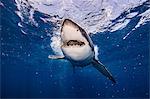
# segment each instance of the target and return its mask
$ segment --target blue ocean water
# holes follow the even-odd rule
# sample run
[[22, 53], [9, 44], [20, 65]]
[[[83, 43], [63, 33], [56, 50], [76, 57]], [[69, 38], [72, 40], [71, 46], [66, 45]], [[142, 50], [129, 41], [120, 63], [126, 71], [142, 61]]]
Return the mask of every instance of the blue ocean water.
[[[34, 13], [35, 15], [34, 19], [39, 23], [39, 27], [35, 27], [35, 26], [24, 23], [24, 30], [29, 33], [27, 35], [23, 33], [17, 23], [21, 21], [15, 12], [17, 9], [13, 0], [2, 0], [3, 6], [1, 4], [1, 97], [4, 98], [69, 98], [132, 98], [149, 98], [149, 49], [150, 45], [149, 43], [150, 25], [149, 21], [135, 30], [131, 32], [129, 36], [125, 39], [121, 39], [129, 32], [130, 32], [140, 19], [140, 16], [136, 16], [132, 18], [128, 25], [124, 28], [120, 30], [113, 32], [109, 32], [99, 33], [91, 35], [91, 38], [95, 44], [99, 47], [99, 58], [113, 74], [117, 82], [116, 84], [112, 84], [112, 82], [107, 79], [94, 68], [93, 69], [92, 65], [82, 68], [76, 67], [74, 73], [69, 61], [63, 60], [50, 60], [47, 58], [49, 54], [50, 55], [54, 54], [50, 46], [50, 40], [51, 36], [47, 36], [44, 29], [49, 29], [49, 33], [53, 33], [52, 29], [56, 26], [52, 23], [44, 23], [39, 17], [47, 17], [42, 13], [38, 12], [38, 11]], [[137, 7], [132, 10], [133, 11], [141, 13], [148, 9], [149, 9], [147, 2], [146, 3]], [[116, 20], [126, 15], [126, 11], [119, 16]]]

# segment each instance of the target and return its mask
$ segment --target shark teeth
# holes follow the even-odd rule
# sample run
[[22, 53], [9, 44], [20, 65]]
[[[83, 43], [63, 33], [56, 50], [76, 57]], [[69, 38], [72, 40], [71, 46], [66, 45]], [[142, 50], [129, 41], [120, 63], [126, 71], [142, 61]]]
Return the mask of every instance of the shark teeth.
[[82, 41], [78, 40], [67, 40], [69, 41], [65, 41], [63, 44], [63, 46], [74, 47], [80, 47], [86, 44]]

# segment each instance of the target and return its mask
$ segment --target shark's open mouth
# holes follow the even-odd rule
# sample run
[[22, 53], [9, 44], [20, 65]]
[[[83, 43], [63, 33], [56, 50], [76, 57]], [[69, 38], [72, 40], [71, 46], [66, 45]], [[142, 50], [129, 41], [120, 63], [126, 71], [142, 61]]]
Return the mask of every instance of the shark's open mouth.
[[65, 41], [63, 44], [63, 46], [82, 46], [86, 44], [82, 41], [78, 40], [67, 40], [69, 41]]

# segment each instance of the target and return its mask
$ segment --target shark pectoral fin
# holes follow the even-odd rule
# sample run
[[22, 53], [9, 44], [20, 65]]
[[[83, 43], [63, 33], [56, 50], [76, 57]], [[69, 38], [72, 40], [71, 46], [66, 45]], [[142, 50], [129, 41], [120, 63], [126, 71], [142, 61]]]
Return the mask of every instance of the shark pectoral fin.
[[51, 55], [49, 55], [48, 58], [51, 59], [64, 59], [64, 56]]
[[112, 82], [116, 83], [116, 82], [112, 75], [103, 64], [98, 61], [94, 59], [92, 63], [93, 63], [93, 66], [105, 76], [111, 80]]

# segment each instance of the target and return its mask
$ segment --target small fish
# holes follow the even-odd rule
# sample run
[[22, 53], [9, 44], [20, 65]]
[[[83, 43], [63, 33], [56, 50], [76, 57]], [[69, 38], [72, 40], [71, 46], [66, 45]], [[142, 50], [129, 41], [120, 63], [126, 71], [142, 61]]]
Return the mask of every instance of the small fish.
[[62, 43], [61, 48], [62, 51], [64, 56], [55, 56], [53, 55], [48, 57], [51, 59], [66, 59], [70, 61], [72, 64], [74, 68], [74, 66], [78, 66], [82, 67], [86, 66], [90, 64], [93, 64], [93, 68], [94, 67], [105, 76], [113, 82], [116, 83], [116, 82], [112, 75], [102, 63], [95, 58], [94, 45], [91, 39], [87, 33], [86, 33], [84, 29], [83, 29], [78, 25], [76, 23], [69, 19], [65, 19], [63, 22], [61, 29], [61, 39]]

